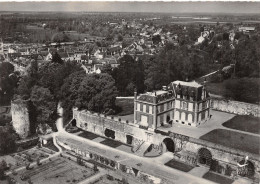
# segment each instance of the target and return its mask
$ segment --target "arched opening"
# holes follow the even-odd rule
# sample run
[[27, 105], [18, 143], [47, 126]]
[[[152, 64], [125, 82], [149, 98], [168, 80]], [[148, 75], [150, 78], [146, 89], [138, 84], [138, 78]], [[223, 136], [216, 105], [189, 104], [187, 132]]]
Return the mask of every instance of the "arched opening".
[[198, 155], [198, 162], [203, 165], [207, 166], [211, 166], [212, 160], [212, 156], [211, 152], [207, 149], [205, 148], [201, 148], [200, 150], [199, 148]]
[[128, 144], [132, 145], [130, 144], [132, 144], [133, 136], [129, 135], [126, 135], [127, 143]]
[[71, 121], [71, 124], [74, 128], [76, 125], [76, 119], [74, 119]]
[[181, 119], [182, 121], [186, 121], [186, 116], [185, 112], [182, 112], [181, 115]]
[[111, 137], [109, 138], [115, 139], [115, 131], [108, 129], [105, 130], [105, 136], [107, 137]]
[[168, 124], [170, 120], [170, 116], [168, 114], [166, 118]]
[[167, 151], [174, 153], [175, 149], [174, 141], [173, 140], [169, 138], [165, 138], [163, 141], [163, 142], [165, 145], [167, 149]]
[[251, 178], [254, 176], [255, 172], [254, 166], [252, 162], [248, 161], [247, 160], [246, 164], [244, 159], [240, 161], [239, 164], [242, 165], [247, 164], [243, 167], [238, 168], [238, 174], [241, 176]]

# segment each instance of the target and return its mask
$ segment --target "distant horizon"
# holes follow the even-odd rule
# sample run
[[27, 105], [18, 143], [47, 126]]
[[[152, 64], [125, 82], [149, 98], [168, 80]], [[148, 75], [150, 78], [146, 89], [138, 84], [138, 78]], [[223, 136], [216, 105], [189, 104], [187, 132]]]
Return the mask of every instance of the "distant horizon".
[[107, 1], [102, 2], [98, 1], [94, 2], [95, 1], [81, 2], [80, 1], [70, 2], [66, 1], [62, 2], [55, 2], [49, 1], [51, 2], [0, 2], [0, 11], [3, 12], [66, 12], [77, 13], [81, 12], [88, 13], [88, 12], [93, 13], [93, 12], [100, 13], [158, 13], [187, 14], [191, 14], [189, 13], [198, 14], [200, 13], [207, 14], [259, 14], [260, 6], [260, 2], [199, 2], [139, 2], [131, 2], [113, 1], [115, 2]]

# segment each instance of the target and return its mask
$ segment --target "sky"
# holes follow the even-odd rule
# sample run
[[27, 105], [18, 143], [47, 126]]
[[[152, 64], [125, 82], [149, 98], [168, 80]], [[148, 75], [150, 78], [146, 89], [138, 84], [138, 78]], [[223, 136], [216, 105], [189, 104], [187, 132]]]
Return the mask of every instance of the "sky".
[[132, 2], [128, 1], [122, 2], [99, 2], [95, 2], [91, 1], [85, 2], [4, 2], [1, 0], [0, 5], [0, 11], [38, 11], [36, 12], [45, 11], [83, 11], [90, 12], [88, 11], [101, 12], [152, 12], [187, 13], [232, 13], [230, 14], [239, 13], [251, 13], [260, 14], [260, 2], [211, 2], [158, 2], [160, 1], [152, 2]]

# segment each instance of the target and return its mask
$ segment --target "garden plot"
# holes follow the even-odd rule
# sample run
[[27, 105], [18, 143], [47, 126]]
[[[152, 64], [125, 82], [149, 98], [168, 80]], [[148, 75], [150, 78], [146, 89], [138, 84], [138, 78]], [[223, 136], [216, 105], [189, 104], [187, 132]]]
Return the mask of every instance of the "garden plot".
[[49, 157], [49, 155], [42, 151], [37, 148], [31, 148], [31, 149], [24, 151], [1, 157], [0, 160], [5, 160], [7, 164], [10, 168], [10, 170], [13, 169], [20, 168], [18, 167], [24, 166], [30, 163], [37, 161], [38, 157], [39, 159], [43, 159]]
[[77, 183], [95, 174], [94, 170], [92, 168], [88, 168], [81, 166], [74, 162], [69, 160], [67, 160], [64, 158], [59, 157], [52, 160], [49, 160], [43, 163], [39, 166], [35, 166], [31, 169], [29, 170], [25, 170], [20, 172], [15, 175], [11, 175], [10, 177], [16, 180], [18, 183], [23, 184], [27, 184], [29, 180], [33, 183], [48, 184], [52, 184]]

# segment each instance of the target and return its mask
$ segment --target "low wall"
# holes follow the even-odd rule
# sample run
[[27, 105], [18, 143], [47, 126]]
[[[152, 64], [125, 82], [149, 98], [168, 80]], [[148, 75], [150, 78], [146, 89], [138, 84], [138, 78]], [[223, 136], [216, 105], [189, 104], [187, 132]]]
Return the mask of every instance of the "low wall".
[[115, 135], [114, 139], [127, 144], [127, 136], [132, 136], [133, 140], [131, 144], [133, 147], [138, 149], [144, 142], [153, 144], [154, 147], [159, 149], [162, 148], [163, 143], [166, 138], [170, 138], [173, 142], [175, 149], [174, 154], [176, 159], [188, 163], [188, 164], [196, 166], [198, 162], [198, 152], [201, 148], [205, 148], [209, 150], [212, 154], [212, 158], [216, 164], [219, 173], [231, 176], [231, 173], [236, 173], [237, 164], [245, 158], [245, 156], [249, 156], [250, 162], [254, 164], [255, 170], [260, 170], [260, 160], [259, 156], [213, 143], [203, 140], [190, 137], [172, 132], [165, 132], [158, 130], [152, 131], [139, 128], [138, 125], [131, 122], [126, 122], [119, 119], [115, 117], [105, 117], [104, 115], [96, 114], [91, 113], [86, 111], [78, 111], [77, 109], [73, 109], [73, 116], [76, 120], [77, 126], [87, 131], [89, 131], [102, 136], [105, 136], [105, 130], [108, 129], [115, 131]]
[[259, 108], [260, 106], [256, 104], [253, 104], [236, 101], [226, 100], [222, 99], [212, 98], [211, 101], [211, 107], [212, 109], [227, 112], [242, 115], [252, 115], [256, 117], [260, 117], [260, 113], [259, 112], [260, 108]]

